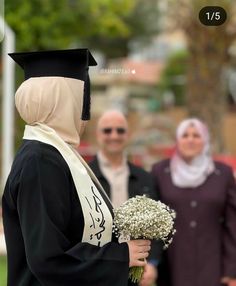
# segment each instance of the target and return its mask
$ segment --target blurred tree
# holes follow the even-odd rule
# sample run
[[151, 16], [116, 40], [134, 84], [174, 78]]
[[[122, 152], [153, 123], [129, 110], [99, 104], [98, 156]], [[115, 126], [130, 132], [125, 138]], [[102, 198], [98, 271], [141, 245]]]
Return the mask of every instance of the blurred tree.
[[129, 41], [134, 38], [146, 40], [156, 33], [157, 27], [157, 0], [150, 0], [146, 3], [142, 0], [75, 0], [62, 0], [58, 1], [42, 0], [7, 0], [5, 6], [6, 20], [16, 33], [17, 39], [17, 50], [49, 49], [58, 48], [66, 48], [69, 46], [87, 45], [93, 49], [98, 49], [104, 52], [107, 57], [122, 56], [127, 55]]
[[158, 87], [159, 88], [162, 95], [169, 91], [173, 92], [175, 99], [175, 104], [177, 105], [181, 105], [185, 104], [186, 100], [185, 96], [186, 90], [186, 77], [188, 61], [188, 52], [185, 50], [180, 50], [170, 55], [170, 56], [167, 60], [167, 61], [166, 65], [161, 75], [160, 81]]
[[[126, 13], [124, 13], [125, 8], [121, 5], [118, 4], [119, 8], [123, 11], [122, 19], [128, 29], [122, 34], [118, 35], [110, 32], [109, 34], [103, 34], [99, 33], [100, 28], [98, 25], [98, 31], [94, 33], [92, 37], [87, 37], [87, 42], [92, 45], [92, 46], [101, 50], [109, 57], [117, 57], [126, 56], [129, 51], [129, 46], [131, 42], [135, 42], [140, 48], [144, 45], [146, 46], [152, 40], [153, 36], [158, 34], [159, 28], [158, 19], [159, 13], [158, 2], [159, 0], [134, 0], [132, 6], [129, 11], [126, 8]], [[127, 0], [129, 1], [131, 7], [131, 1]], [[114, 1], [109, 1], [112, 3]]]
[[[223, 132], [222, 123], [225, 112], [226, 102], [227, 98], [225, 90], [224, 73], [226, 67], [229, 62], [229, 57], [228, 50], [235, 38], [236, 32], [235, 22], [236, 18], [236, 2], [229, 0], [178, 0], [169, 0], [169, 7], [171, 7], [170, 16], [174, 25], [180, 27], [185, 31], [189, 52], [189, 62], [187, 76], [187, 92], [186, 101], [190, 116], [196, 116], [205, 121], [208, 125], [212, 135], [214, 148], [216, 152], [223, 151], [224, 148], [222, 132]], [[206, 6], [221, 6], [227, 11], [228, 19], [222, 26], [205, 26], [200, 23], [198, 16], [200, 9]]]
[[[67, 47], [75, 42], [81, 42], [97, 33], [106, 36], [110, 34], [117, 35], [125, 35], [129, 33], [129, 29], [122, 17], [132, 9], [134, 5], [134, 1], [124, 0], [109, 1], [105, 0], [62, 0], [58, 1], [42, 0], [7, 0], [5, 6], [6, 19], [9, 24], [16, 33], [17, 39], [17, 49], [23, 50], [59, 48]], [[124, 11], [120, 8], [123, 7]]]

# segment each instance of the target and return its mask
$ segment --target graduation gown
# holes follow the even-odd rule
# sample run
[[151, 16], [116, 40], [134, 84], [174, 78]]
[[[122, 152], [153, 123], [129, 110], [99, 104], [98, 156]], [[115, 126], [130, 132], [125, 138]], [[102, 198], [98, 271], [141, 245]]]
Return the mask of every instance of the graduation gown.
[[[51, 286], [124, 286], [128, 284], [129, 258], [128, 247], [126, 243], [118, 244], [115, 238], [110, 242], [101, 247], [92, 245], [81, 241], [83, 233], [84, 219], [82, 210], [76, 189], [68, 166], [62, 156], [53, 146], [33, 140], [24, 140], [22, 145], [16, 156], [6, 184], [2, 200], [3, 219], [8, 259], [8, 286], [36, 286], [40, 285]], [[110, 204], [106, 197], [101, 194], [111, 209]]]

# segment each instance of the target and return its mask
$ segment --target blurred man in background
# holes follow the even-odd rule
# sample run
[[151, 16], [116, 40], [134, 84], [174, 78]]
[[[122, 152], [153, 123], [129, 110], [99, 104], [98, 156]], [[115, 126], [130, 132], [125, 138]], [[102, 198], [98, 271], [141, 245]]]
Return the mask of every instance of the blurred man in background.
[[[96, 136], [99, 149], [93, 161], [91, 161], [89, 165], [97, 177], [110, 198], [115, 209], [131, 197], [145, 194], [153, 199], [154, 188], [151, 176], [141, 168], [134, 165], [128, 161], [125, 150], [128, 143], [129, 136], [128, 123], [124, 115], [120, 112], [116, 110], [111, 110], [106, 112], [99, 118], [96, 131]], [[160, 248], [156, 245], [153, 245], [151, 254], [142, 279], [139, 285], [142, 286], [149, 286], [156, 282], [157, 275], [157, 265], [159, 257]]]

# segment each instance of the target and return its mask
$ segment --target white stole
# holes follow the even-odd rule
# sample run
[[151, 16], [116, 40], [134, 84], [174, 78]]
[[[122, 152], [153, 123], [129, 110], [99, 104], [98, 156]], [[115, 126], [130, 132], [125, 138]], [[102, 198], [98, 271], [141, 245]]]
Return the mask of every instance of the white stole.
[[43, 124], [37, 123], [37, 125], [32, 126], [26, 125], [25, 128], [23, 139], [36, 140], [50, 145], [56, 148], [60, 153], [66, 162], [70, 170], [77, 192], [81, 204], [84, 220], [84, 227], [82, 239], [82, 242], [87, 242], [94, 245], [101, 246], [111, 241], [112, 233], [112, 227], [113, 219], [110, 211], [107, 205], [93, 181], [94, 180], [106, 197], [105, 192], [94, 174], [82, 157], [69, 145], [62, 140], [53, 129]]

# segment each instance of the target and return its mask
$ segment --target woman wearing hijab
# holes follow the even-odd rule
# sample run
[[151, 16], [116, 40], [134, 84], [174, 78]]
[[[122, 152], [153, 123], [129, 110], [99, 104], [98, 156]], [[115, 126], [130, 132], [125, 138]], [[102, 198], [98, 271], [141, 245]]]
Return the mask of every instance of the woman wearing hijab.
[[153, 167], [152, 172], [155, 182], [156, 190], [159, 194], [161, 200], [176, 211], [176, 220], [175, 227], [177, 231], [170, 246], [163, 254], [163, 259], [159, 266], [159, 281], [158, 286], [218, 286], [223, 285], [236, 286], [236, 188], [233, 173], [230, 167], [222, 163], [213, 161], [210, 152], [209, 134], [206, 126], [199, 119], [191, 118], [181, 122], [177, 128], [176, 137], [176, 150], [171, 158], [157, 163]]
[[150, 241], [144, 240], [131, 241], [119, 244], [112, 234], [113, 213], [111, 204], [109, 200], [95, 176], [81, 157], [76, 151], [85, 122], [89, 117], [89, 106], [90, 100], [88, 76], [87, 72], [88, 66], [97, 64], [87, 49], [77, 50], [54, 51], [12, 54], [13, 59], [24, 68], [26, 79], [17, 90], [15, 98], [16, 107], [21, 117], [26, 123], [22, 145], [18, 151], [8, 178], [2, 199], [4, 228], [7, 248], [8, 262], [8, 286], [34, 286], [38, 285], [51, 286], [121, 286], [128, 285], [128, 277], [129, 267], [145, 265], [143, 259], [147, 257], [150, 249]]

